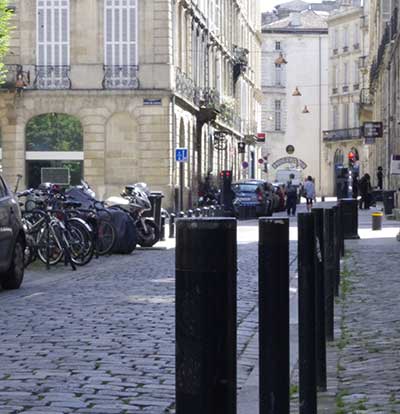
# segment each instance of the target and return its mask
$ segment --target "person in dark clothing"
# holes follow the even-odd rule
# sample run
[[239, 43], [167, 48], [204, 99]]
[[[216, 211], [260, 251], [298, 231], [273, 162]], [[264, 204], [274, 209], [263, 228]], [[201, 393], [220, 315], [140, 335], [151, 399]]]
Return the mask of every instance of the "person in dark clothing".
[[377, 179], [378, 185], [377, 185], [380, 190], [384, 189], [383, 188], [383, 170], [381, 166], [379, 166], [377, 172]]
[[369, 209], [370, 205], [370, 201], [372, 189], [370, 181], [370, 177], [368, 173], [367, 173], [360, 179], [359, 184], [359, 189], [361, 197], [360, 204], [360, 209]]
[[297, 199], [297, 188], [294, 184], [293, 186], [292, 180], [294, 179], [294, 174], [290, 174], [289, 177], [289, 181], [287, 182], [286, 189], [286, 207], [288, 216], [292, 215], [294, 216], [296, 215]]
[[352, 182], [352, 198], [357, 199], [359, 194], [359, 184], [358, 173], [354, 172], [356, 173], [353, 173]]

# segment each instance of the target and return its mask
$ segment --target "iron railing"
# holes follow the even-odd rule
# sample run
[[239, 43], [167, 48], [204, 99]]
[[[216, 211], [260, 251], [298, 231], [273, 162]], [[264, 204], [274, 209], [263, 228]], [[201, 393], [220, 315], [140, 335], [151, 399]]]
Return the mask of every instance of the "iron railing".
[[195, 102], [196, 94], [196, 90], [194, 81], [185, 73], [180, 69], [181, 68], [176, 67], [176, 92], [183, 97], [188, 100], [192, 102]]
[[36, 65], [35, 68], [36, 76], [33, 85], [34, 88], [39, 89], [71, 89], [71, 81], [69, 76], [70, 72], [70, 65]]
[[370, 89], [368, 88], [362, 88], [360, 92], [360, 106], [372, 105], [370, 104], [372, 103], [371, 98]]
[[215, 111], [220, 111], [221, 103], [221, 99], [219, 91], [213, 88], [200, 88], [198, 89], [199, 101], [199, 106], [203, 108], [212, 109], [217, 110]]
[[104, 77], [102, 83], [104, 89], [138, 89], [140, 85], [138, 77], [138, 73], [139, 67], [136, 65], [104, 65], [103, 69], [104, 71]]
[[323, 140], [326, 141], [337, 141], [348, 140], [357, 139], [361, 138], [361, 129], [358, 127], [354, 128], [350, 128], [331, 130], [323, 131]]

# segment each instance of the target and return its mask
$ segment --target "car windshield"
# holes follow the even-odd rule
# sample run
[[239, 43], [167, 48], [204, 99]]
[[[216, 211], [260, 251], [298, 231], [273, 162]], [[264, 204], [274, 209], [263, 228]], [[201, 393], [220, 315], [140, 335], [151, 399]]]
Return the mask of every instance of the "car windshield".
[[238, 184], [233, 184], [232, 187], [234, 192], [255, 192], [257, 188], [258, 185], [257, 184], [245, 183], [236, 183]]

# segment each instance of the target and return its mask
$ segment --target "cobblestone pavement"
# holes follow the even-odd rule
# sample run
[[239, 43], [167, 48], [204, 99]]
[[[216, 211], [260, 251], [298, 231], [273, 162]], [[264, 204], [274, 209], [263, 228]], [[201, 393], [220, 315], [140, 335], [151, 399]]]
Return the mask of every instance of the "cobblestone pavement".
[[337, 371], [339, 387], [336, 399], [339, 413], [360, 413], [377, 414], [400, 413], [400, 303], [399, 299], [400, 285], [400, 243], [393, 238], [383, 239], [368, 239], [349, 243], [350, 256], [346, 263], [346, 279], [343, 288], [345, 297], [341, 305], [341, 336], [337, 339], [338, 351], [338, 360]]
[[[174, 253], [174, 249], [136, 250], [131, 256], [115, 256], [93, 260], [89, 265], [74, 272], [62, 266], [46, 271], [42, 265], [35, 265], [28, 273], [20, 291], [0, 292], [0, 414], [23, 413], [37, 414], [69, 413], [92, 414], [164, 413], [173, 412], [174, 402]], [[248, 346], [257, 330], [257, 265], [256, 222], [241, 225], [239, 234], [238, 279], [238, 387], [242, 386], [258, 359], [254, 349]]]

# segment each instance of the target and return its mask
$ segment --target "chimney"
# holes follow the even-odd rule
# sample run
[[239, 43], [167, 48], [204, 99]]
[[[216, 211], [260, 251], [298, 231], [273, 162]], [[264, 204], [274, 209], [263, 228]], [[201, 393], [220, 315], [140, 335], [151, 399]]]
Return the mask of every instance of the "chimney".
[[290, 26], [301, 26], [300, 15], [300, 13], [298, 12], [291, 12], [289, 16], [290, 24]]

